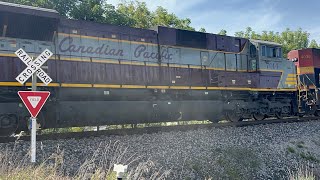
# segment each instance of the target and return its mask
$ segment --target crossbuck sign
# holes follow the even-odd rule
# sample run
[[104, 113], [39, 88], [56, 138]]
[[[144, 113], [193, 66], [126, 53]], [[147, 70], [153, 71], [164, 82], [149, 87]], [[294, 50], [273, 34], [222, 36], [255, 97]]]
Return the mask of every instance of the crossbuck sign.
[[23, 84], [31, 77], [33, 73], [36, 73], [39, 79], [46, 85], [48, 85], [52, 80], [41, 68], [41, 66], [54, 54], [49, 50], [47, 49], [45, 50], [33, 61], [24, 50], [20, 48], [15, 53], [27, 66], [27, 68], [19, 74], [16, 78], [16, 80], [22, 84]]

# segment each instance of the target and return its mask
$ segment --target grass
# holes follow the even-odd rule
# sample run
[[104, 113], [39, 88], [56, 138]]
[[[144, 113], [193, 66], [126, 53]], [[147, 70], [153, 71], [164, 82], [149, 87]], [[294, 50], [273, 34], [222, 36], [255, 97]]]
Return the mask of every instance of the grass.
[[294, 148], [289, 146], [287, 149], [288, 152], [291, 153], [295, 153], [295, 149]]
[[121, 144], [122, 143], [116, 142], [114, 143], [108, 143], [102, 146], [101, 144], [93, 154], [87, 157], [85, 161], [78, 168], [75, 173], [71, 175], [65, 172], [65, 166], [66, 168], [64, 151], [57, 148], [56, 152], [52, 153], [51, 155], [40, 162], [38, 162], [34, 165], [29, 162], [30, 158], [29, 153], [22, 157], [18, 157], [16, 154], [16, 146], [12, 149], [7, 148], [5, 152], [0, 152], [0, 180], [4, 179], [9, 180], [53, 180], [57, 179], [66, 180], [76, 180], [89, 179], [98, 180], [103, 179], [112, 180], [116, 179], [116, 174], [113, 170], [113, 164], [124, 164], [128, 165], [128, 171], [125, 178], [134, 180], [137, 179], [148, 179], [152, 180], [159, 179], [165, 179], [170, 173], [170, 171], [164, 170], [158, 170], [153, 162], [149, 160], [141, 162], [141, 157], [134, 155], [127, 157], [126, 154], [128, 149]]
[[320, 163], [320, 160], [315, 157], [309, 152], [306, 153], [302, 152], [300, 153], [300, 157], [308, 161], [317, 162], [315, 163]]
[[202, 179], [206, 180], [225, 179], [240, 180], [247, 179], [251, 179], [260, 169], [263, 164], [262, 159], [259, 158], [258, 154], [255, 150], [243, 147], [237, 147], [229, 146], [231, 147], [219, 148], [212, 148], [211, 152], [211, 156], [201, 156], [194, 160], [188, 160], [186, 163], [186, 169], [188, 169], [192, 172], [194, 176], [185, 178], [185, 180], [190, 179]]
[[[102, 130], [109, 130], [124, 129], [137, 128], [154, 127], [182, 125], [202, 124], [210, 124], [211, 122], [206, 120], [202, 121], [199, 121], [196, 120], [192, 121], [179, 121], [169, 122], [149, 123], [132, 124], [112, 125], [100, 126], [98, 127]], [[91, 131], [95, 131], [97, 128], [97, 126], [88, 126], [86, 127], [78, 127], [58, 128], [54, 128], [42, 129], [41, 132], [42, 134], [57, 133], [76, 132]]]
[[[39, 132], [41, 134], [60, 133], [76, 132], [93, 131], [97, 131], [98, 126], [100, 130], [108, 130], [127, 129], [136, 128], [155, 127], [169, 126], [184, 125], [203, 124], [210, 124], [212, 123], [208, 120], [204, 120], [198, 121], [199, 120], [194, 120], [192, 121], [178, 121], [168, 122], [150, 123], [130, 124], [110, 125], [94, 126], [76, 127], [56, 128], [41, 129]], [[25, 131], [21, 133], [23, 134], [21, 135], [30, 135], [30, 131]]]
[[[316, 163], [320, 163], [320, 159], [319, 159], [314, 155], [310, 152], [308, 150], [307, 146], [303, 145], [306, 144], [302, 141], [298, 141], [296, 145], [297, 149], [294, 149], [294, 147], [290, 146], [287, 147], [287, 150], [288, 152], [296, 155], [302, 159], [307, 161]], [[292, 144], [294, 144], [293, 142]]]
[[289, 171], [289, 180], [316, 180], [316, 176], [312, 173], [314, 172], [307, 167], [309, 166], [304, 167], [300, 166], [297, 170], [298, 171]]

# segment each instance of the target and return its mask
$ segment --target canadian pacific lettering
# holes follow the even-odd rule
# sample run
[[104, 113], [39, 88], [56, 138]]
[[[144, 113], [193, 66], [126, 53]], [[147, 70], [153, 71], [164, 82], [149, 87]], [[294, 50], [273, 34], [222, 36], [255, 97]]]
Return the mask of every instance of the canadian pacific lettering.
[[[134, 54], [134, 56], [137, 58], [143, 57], [144, 58], [159, 59], [159, 53], [156, 53], [147, 51], [147, 47], [144, 45], [140, 45], [135, 49]], [[169, 54], [168, 49], [169, 48], [163, 48], [160, 55], [161, 59], [172, 60], [172, 54]]]
[[[60, 42], [59, 49], [62, 52], [73, 52], [86, 53], [90, 54], [103, 55], [120, 56], [124, 56], [123, 51], [122, 49], [118, 49], [110, 48], [109, 45], [102, 44], [102, 45], [98, 47], [84, 46], [78, 46], [74, 44], [72, 44], [73, 42], [73, 38], [71, 37], [66, 37]], [[67, 48], [66, 46], [67, 44]]]
[[127, 53], [128, 55], [131, 51], [133, 54], [132, 58], [133, 57], [138, 58], [143, 58], [156, 60], [160, 58], [166, 60], [172, 60], [173, 56], [166, 47], [162, 48], [161, 53], [151, 51], [147, 49], [147, 46], [142, 44], [137, 46], [135, 49], [128, 50], [126, 50], [130, 52], [125, 52], [125, 50], [120, 48], [114, 48], [107, 44], [101, 44], [97, 46], [92, 47], [92, 46], [81, 45], [77, 45], [72, 37], [65, 37], [60, 41], [59, 46], [59, 51], [62, 53], [68, 52], [71, 53], [77, 53], [88, 54], [84, 56], [88, 56], [95, 57], [103, 55], [118, 57], [122, 57]]

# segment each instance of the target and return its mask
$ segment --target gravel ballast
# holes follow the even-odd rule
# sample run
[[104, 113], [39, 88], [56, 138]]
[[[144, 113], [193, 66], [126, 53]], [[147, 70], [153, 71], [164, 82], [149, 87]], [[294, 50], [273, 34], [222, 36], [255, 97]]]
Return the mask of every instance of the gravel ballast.
[[[237, 127], [217, 128], [198, 130], [183, 132], [168, 132], [138, 135], [122, 136], [99, 137], [83, 139], [75, 139], [52, 141], [50, 140], [37, 143], [37, 156], [39, 163], [60, 149], [63, 155], [63, 173], [67, 176], [72, 176], [79, 172], [79, 167], [88, 159], [93, 158], [97, 166], [102, 166], [105, 168], [110, 168], [115, 163], [129, 164], [128, 169], [129, 171], [137, 168], [138, 164], [144, 163], [151, 167], [146, 175], [158, 172], [164, 175], [169, 179], [281, 179], [288, 178], [290, 172], [294, 172], [297, 168], [306, 167], [319, 177], [320, 173], [320, 121], [312, 121], [308, 122], [279, 124], [260, 125], [244, 127]], [[5, 153], [14, 151], [16, 162], [25, 157], [29, 150], [30, 142], [19, 142], [15, 143], [5, 144], [0, 144], [0, 152]], [[103, 164], [104, 161], [109, 161], [109, 166]]]

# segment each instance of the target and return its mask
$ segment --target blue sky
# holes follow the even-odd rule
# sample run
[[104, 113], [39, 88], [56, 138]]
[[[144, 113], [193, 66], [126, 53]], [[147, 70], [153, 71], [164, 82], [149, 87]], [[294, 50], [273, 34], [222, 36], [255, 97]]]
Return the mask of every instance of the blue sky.
[[[227, 34], [233, 36], [235, 32], [243, 30], [250, 25], [255, 32], [260, 32], [264, 30], [268, 30], [281, 32], [287, 27], [293, 30], [295, 30], [300, 27], [304, 30], [310, 32], [310, 40], [314, 39], [320, 44], [320, 1], [318, 0], [297, 1], [287, 0], [208, 0], [138, 0], [146, 3], [150, 10], [155, 10], [157, 6], [161, 6], [167, 9], [181, 18], [190, 18], [192, 22], [192, 26], [198, 30], [200, 27], [204, 27], [208, 33], [217, 33], [222, 29], [227, 30]], [[107, 0], [107, 2], [115, 5], [122, 1], [120, 0]]]

